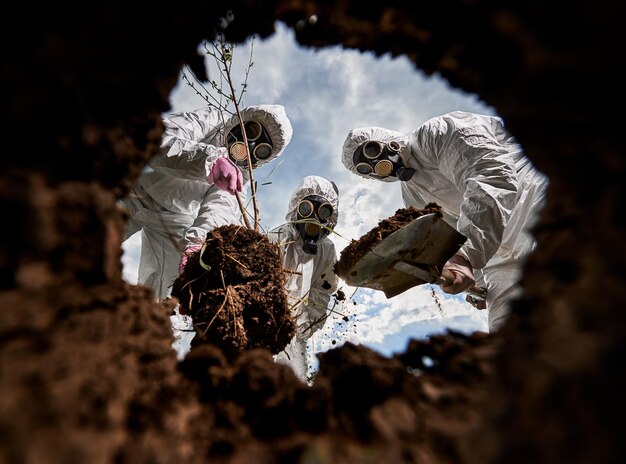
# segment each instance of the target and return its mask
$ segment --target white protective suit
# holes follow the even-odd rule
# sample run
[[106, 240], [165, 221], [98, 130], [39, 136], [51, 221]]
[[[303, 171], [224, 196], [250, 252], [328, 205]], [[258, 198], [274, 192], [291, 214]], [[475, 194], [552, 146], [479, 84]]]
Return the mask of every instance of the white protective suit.
[[268, 238], [272, 241], [280, 244], [283, 257], [283, 268], [289, 271], [286, 285], [289, 301], [297, 327], [296, 334], [284, 351], [274, 356], [277, 362], [289, 365], [303, 382], [307, 381], [308, 372], [307, 351], [307, 341], [317, 331], [323, 327], [332, 293], [337, 290], [338, 282], [337, 277], [334, 273], [334, 266], [337, 260], [335, 246], [328, 236], [317, 240], [317, 252], [314, 256], [303, 251], [303, 240], [293, 223], [297, 218], [297, 206], [303, 198], [309, 195], [318, 195], [323, 197], [333, 206], [333, 212], [327, 224], [331, 228], [336, 225], [338, 217], [338, 194], [335, 184], [324, 178], [317, 176], [307, 176], [301, 182], [292, 195], [285, 218], [287, 222], [269, 232]]
[[[342, 158], [344, 165], [355, 174], [370, 178], [357, 172], [353, 162], [353, 153], [358, 146], [369, 139], [385, 143], [393, 139], [401, 144], [401, 157], [405, 166], [417, 170], [412, 178], [401, 185], [403, 199], [406, 207], [422, 208], [432, 201], [442, 207], [445, 220], [468, 238], [459, 252], [470, 262], [474, 270], [483, 271], [476, 279], [485, 281], [488, 294], [486, 302], [489, 330], [494, 331], [502, 326], [509, 311], [509, 301], [518, 295], [522, 261], [534, 248], [535, 242], [530, 230], [536, 221], [544, 200], [548, 179], [534, 167], [513, 137], [505, 130], [502, 120], [496, 117], [457, 111], [430, 119], [409, 135], [377, 127], [352, 129], [344, 143]], [[376, 178], [389, 182], [398, 181], [397, 177]]]
[[[240, 122], [236, 115], [224, 121], [221, 113], [213, 108], [208, 107], [169, 115], [163, 118], [165, 128], [160, 151], [148, 164], [130, 195], [122, 201], [130, 216], [125, 232], [125, 240], [141, 229], [141, 251], [137, 283], [153, 289], [158, 300], [170, 296], [172, 282], [178, 277], [178, 267], [184, 250], [191, 245], [204, 243], [208, 231], [224, 225], [242, 223], [242, 216], [235, 196], [218, 188], [208, 181], [212, 166], [218, 158], [228, 156], [226, 146], [226, 134]], [[257, 120], [265, 127], [273, 143], [272, 154], [266, 159], [258, 161], [256, 168], [280, 156], [291, 139], [293, 129], [282, 105], [259, 105], [244, 108], [240, 111], [244, 121]], [[247, 169], [243, 169], [244, 190], [241, 194], [242, 204], [246, 202], [246, 190], [249, 183]], [[178, 324], [189, 330], [190, 318], [179, 318]], [[177, 324], [173, 315], [175, 330]]]

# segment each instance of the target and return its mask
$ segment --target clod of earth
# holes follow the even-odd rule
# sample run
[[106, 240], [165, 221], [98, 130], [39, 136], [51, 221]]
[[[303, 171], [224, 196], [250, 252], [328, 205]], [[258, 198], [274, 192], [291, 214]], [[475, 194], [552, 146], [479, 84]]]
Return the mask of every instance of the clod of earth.
[[377, 226], [357, 240], [352, 240], [342, 251], [339, 259], [335, 266], [335, 272], [339, 275], [346, 275], [365, 254], [374, 248], [376, 244], [390, 235], [394, 232], [415, 219], [421, 216], [434, 213], [442, 217], [442, 207], [434, 203], [429, 203], [423, 209], [419, 209], [412, 207], [398, 209], [393, 216], [380, 221]]
[[234, 225], [227, 225], [215, 229], [208, 234], [205, 243], [204, 252], [199, 251], [191, 254], [183, 272], [173, 284], [172, 296], [179, 300], [182, 311], [192, 316], [196, 333], [191, 347], [208, 343], [218, 346], [230, 360], [247, 350], [264, 347], [275, 355], [283, 350], [295, 333], [295, 328], [285, 288], [285, 277], [280, 249], [264, 235], [248, 228]]

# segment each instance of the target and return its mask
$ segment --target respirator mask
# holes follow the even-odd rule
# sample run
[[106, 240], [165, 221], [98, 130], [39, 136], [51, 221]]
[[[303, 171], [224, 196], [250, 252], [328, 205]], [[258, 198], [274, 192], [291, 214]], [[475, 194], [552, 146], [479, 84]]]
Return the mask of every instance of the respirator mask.
[[[257, 121], [253, 120], [244, 123], [245, 131], [252, 163], [255, 167], [259, 160], [264, 160], [269, 158], [272, 153], [273, 145], [268, 133], [264, 126]], [[239, 166], [247, 167], [247, 155], [241, 125], [239, 124], [229, 131], [227, 138], [227, 145], [230, 158], [234, 162]]]
[[329, 222], [333, 212], [333, 207], [326, 199], [318, 195], [310, 195], [302, 199], [298, 205], [296, 211], [296, 228], [303, 240], [303, 249], [306, 253], [314, 255], [317, 253], [317, 241], [325, 237], [330, 233], [331, 225]]
[[383, 178], [389, 176], [394, 176], [403, 181], [409, 181], [415, 173], [415, 169], [405, 167], [400, 156], [401, 145], [396, 141], [391, 141], [385, 144], [377, 141], [367, 141], [359, 146], [355, 151], [353, 157], [353, 162], [357, 172], [363, 175], [371, 175]]

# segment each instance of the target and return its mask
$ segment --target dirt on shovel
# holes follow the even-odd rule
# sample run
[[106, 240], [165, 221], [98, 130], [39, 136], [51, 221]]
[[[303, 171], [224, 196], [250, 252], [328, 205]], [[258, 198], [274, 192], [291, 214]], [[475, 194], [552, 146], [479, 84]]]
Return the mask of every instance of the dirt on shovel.
[[442, 207], [434, 203], [429, 203], [422, 209], [411, 207], [398, 209], [393, 216], [380, 221], [377, 226], [357, 240], [352, 240], [342, 251], [339, 259], [335, 266], [335, 272], [339, 275], [344, 275], [348, 273], [362, 257], [374, 248], [379, 242], [415, 219], [428, 214], [436, 214], [443, 218]]

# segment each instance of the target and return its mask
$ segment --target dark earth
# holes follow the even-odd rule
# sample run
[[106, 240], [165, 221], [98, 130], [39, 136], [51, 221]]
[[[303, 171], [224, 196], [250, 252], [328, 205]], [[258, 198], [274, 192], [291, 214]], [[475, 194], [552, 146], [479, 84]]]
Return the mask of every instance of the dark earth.
[[[607, 117], [622, 87], [619, 55], [624, 7], [623, 2], [512, 2], [443, 0], [429, 3], [387, 1], [367, 7], [356, 1], [191, 2], [155, 8], [115, 0], [80, 5], [16, 3], [6, 15], [2, 69], [4, 154], [0, 159], [0, 202], [4, 215], [0, 261], [0, 463], [396, 463], [623, 463], [626, 459], [626, 381], [625, 212], [626, 166], [620, 121]], [[547, 204], [534, 231], [539, 245], [524, 266], [523, 295], [512, 304], [512, 315], [499, 333], [464, 335], [452, 333], [411, 342], [405, 351], [389, 357], [349, 343], [320, 355], [319, 371], [310, 387], [298, 381], [288, 367], [274, 363], [269, 348], [249, 348], [231, 359], [216, 344], [198, 344], [180, 364], [172, 347], [171, 302], [155, 305], [151, 291], [123, 282], [121, 238], [126, 220], [115, 202], [127, 193], [160, 143], [162, 129], [160, 118], [184, 62], [203, 73], [197, 44], [214, 36], [213, 26], [229, 7], [236, 15], [228, 30], [230, 40], [243, 41], [250, 35], [270, 36], [278, 19], [294, 29], [299, 44], [311, 47], [341, 46], [407, 58], [426, 75], [439, 74], [454, 87], [477, 95], [501, 115], [532, 161], [550, 177]]]

